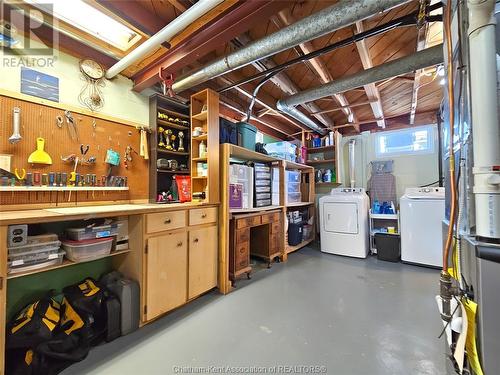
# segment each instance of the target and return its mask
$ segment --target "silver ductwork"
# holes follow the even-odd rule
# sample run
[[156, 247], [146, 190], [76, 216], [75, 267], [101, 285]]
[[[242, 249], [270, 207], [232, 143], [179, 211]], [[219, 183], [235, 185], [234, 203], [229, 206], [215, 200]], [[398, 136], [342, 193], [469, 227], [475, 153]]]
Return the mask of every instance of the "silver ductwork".
[[295, 106], [330, 96], [373, 83], [388, 79], [395, 76], [401, 75], [431, 66], [443, 63], [443, 47], [442, 44], [415, 53], [411, 55], [385, 63], [383, 64], [314, 88], [299, 93], [278, 101], [277, 108], [284, 113], [289, 115], [312, 129], [322, 134], [326, 134], [326, 129], [322, 128], [315, 122], [298, 110]]
[[378, 13], [408, 2], [410, 0], [341, 0], [336, 4], [326, 8], [274, 33], [254, 42], [247, 46], [214, 61], [203, 67], [188, 73], [173, 84], [173, 91], [178, 93], [228, 72], [245, 66], [255, 61], [278, 53], [291, 48], [303, 42], [312, 40], [341, 28], [348, 26]]

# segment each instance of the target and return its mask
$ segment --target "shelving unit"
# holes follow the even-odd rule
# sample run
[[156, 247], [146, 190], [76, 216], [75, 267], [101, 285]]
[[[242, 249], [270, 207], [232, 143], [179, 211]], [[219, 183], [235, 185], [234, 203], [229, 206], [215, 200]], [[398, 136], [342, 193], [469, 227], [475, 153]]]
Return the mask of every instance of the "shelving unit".
[[373, 214], [370, 208], [369, 215], [369, 220], [370, 242], [370, 249], [373, 254], [376, 254], [377, 252], [375, 244], [375, 234], [377, 233], [376, 228], [386, 227], [390, 226], [396, 228], [396, 233], [391, 234], [400, 236], [400, 228], [399, 213], [393, 214]]
[[[307, 151], [308, 159], [305, 163], [317, 169], [331, 169], [335, 176], [334, 182], [315, 182], [315, 187], [324, 189], [336, 187], [341, 184], [339, 177], [339, 162], [341, 155], [341, 149], [336, 145], [340, 145], [342, 137], [338, 131], [335, 131], [334, 138], [334, 145], [323, 146], [319, 147], [312, 147], [311, 143], [305, 141], [305, 136], [303, 136], [303, 143], [307, 146]], [[317, 154], [323, 154], [322, 156], [318, 156]], [[326, 192], [325, 190], [320, 192]]]
[[[189, 105], [172, 99], [157, 93], [150, 98], [150, 128], [152, 132], [150, 144], [150, 158], [154, 168], [151, 168], [149, 186], [149, 199], [151, 203], [156, 202], [157, 193], [170, 190], [175, 175], [190, 175], [190, 126], [175, 122], [159, 118], [158, 115], [160, 113], [168, 116], [175, 120], [176, 119], [190, 123]], [[164, 130], [169, 129], [175, 137], [174, 144], [176, 150], [178, 146], [179, 132], [182, 132], [184, 136], [183, 145], [185, 150], [181, 151], [171, 150], [159, 145], [160, 136], [159, 132], [161, 128]], [[177, 170], [167, 170], [155, 168], [158, 158], [170, 159], [177, 161], [178, 165], [184, 165], [184, 168]]]
[[[191, 136], [191, 158], [190, 162], [191, 178], [191, 189], [192, 193], [205, 193], [205, 197], [204, 202], [211, 203], [218, 203], [219, 199], [219, 188], [218, 184], [219, 174], [219, 98], [218, 93], [210, 89], [206, 89], [191, 96], [191, 125], [190, 134], [192, 135], [196, 128], [202, 128], [202, 135]], [[203, 142], [206, 146], [206, 155], [200, 155], [200, 144]], [[206, 175], [198, 175], [199, 171], [199, 166], [206, 171]]]

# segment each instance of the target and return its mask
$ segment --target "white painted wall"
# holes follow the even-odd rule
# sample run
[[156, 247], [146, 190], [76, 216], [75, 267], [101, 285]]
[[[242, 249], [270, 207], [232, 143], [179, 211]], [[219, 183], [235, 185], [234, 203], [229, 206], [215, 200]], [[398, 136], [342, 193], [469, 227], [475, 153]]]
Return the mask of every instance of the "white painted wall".
[[376, 160], [394, 160], [394, 169], [393, 173], [396, 179], [396, 189], [398, 198], [402, 196], [407, 187], [416, 187], [432, 183], [438, 181], [439, 177], [438, 162], [439, 158], [438, 153], [438, 134], [437, 126], [434, 126], [434, 135], [435, 139], [434, 143], [435, 149], [433, 153], [416, 155], [396, 156], [388, 158], [377, 159], [375, 151], [375, 133], [364, 132], [360, 135], [352, 137], [347, 137], [343, 138], [343, 171], [344, 181], [348, 181], [348, 141], [353, 138], [357, 139], [356, 150], [356, 187], [367, 187], [367, 182], [370, 176], [370, 162]]
[[[130, 121], [136, 122], [145, 126], [149, 126], [149, 101], [147, 96], [132, 91], [133, 84], [132, 81], [123, 76], [118, 76], [111, 81], [106, 80], [105, 86], [102, 90], [105, 103], [103, 108], [98, 111], [101, 113]], [[54, 51], [56, 58], [52, 67], [27, 67], [59, 78], [59, 103], [88, 109], [79, 103], [78, 97], [85, 82], [82, 77], [78, 65], [79, 59], [65, 53], [58, 51]], [[0, 49], [0, 88], [15, 92], [20, 92], [21, 70], [21, 66], [7, 66], [5, 59], [11, 59], [12, 56], [7, 56]]]

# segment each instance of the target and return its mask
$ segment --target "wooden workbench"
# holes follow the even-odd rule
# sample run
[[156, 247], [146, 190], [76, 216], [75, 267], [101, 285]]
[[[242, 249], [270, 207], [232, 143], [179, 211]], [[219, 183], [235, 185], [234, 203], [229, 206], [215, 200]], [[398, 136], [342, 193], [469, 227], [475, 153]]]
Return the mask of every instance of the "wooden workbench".
[[55, 208], [0, 212], [0, 375], [4, 373], [5, 341], [5, 331], [7, 316], [7, 286], [10, 280], [34, 274], [39, 274], [63, 267], [77, 266], [82, 263], [75, 263], [65, 260], [61, 265], [9, 275], [7, 268], [8, 251], [7, 246], [7, 229], [10, 224], [34, 224], [124, 216], [128, 216], [129, 230], [129, 249], [113, 252], [108, 256], [112, 261], [112, 267], [124, 273], [128, 277], [136, 280], [140, 283], [141, 297], [141, 326], [217, 287], [217, 278], [218, 244], [217, 240], [218, 222], [218, 204], [191, 203], [161, 205], [155, 204], [127, 204]]

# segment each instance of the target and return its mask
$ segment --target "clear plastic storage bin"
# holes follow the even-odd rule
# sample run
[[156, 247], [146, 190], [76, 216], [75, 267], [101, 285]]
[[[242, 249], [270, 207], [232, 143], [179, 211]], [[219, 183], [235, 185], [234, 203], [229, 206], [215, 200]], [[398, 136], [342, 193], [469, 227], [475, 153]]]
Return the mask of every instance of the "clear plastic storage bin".
[[291, 192], [287, 193], [285, 197], [286, 201], [286, 204], [294, 203], [298, 203], [301, 202], [301, 194], [300, 192], [296, 193], [289, 193]]
[[289, 182], [287, 185], [287, 192], [290, 193], [297, 193], [301, 191], [300, 188], [300, 183], [293, 183]]
[[286, 170], [286, 181], [290, 183], [299, 182], [301, 181], [301, 173], [300, 171]]
[[117, 223], [112, 224], [97, 226], [93, 226], [81, 228], [71, 228], [66, 230], [67, 237], [71, 240], [78, 241], [94, 239], [104, 238], [118, 235], [119, 227], [123, 224]]
[[23, 254], [40, 253], [51, 251], [58, 251], [61, 245], [61, 241], [55, 240], [55, 241], [42, 243], [29, 243], [23, 246], [13, 247], [8, 248], [8, 253], [9, 257], [20, 256]]
[[90, 261], [110, 254], [111, 250], [112, 250], [113, 238], [103, 238], [101, 239], [97, 239], [77, 241], [63, 241], [62, 244], [63, 248], [66, 252], [66, 257], [71, 260], [75, 262]]

